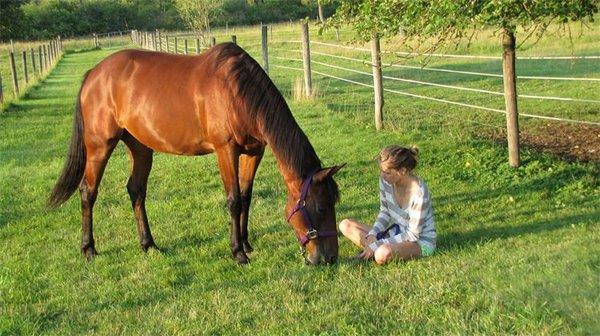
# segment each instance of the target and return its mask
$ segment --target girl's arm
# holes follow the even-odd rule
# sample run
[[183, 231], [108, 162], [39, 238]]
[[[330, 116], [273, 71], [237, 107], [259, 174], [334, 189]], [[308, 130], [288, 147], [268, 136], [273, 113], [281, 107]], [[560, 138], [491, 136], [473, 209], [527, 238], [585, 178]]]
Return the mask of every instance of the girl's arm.
[[380, 199], [380, 211], [371, 229], [367, 235], [371, 235], [376, 236], [380, 232], [386, 229], [391, 219], [386, 198], [383, 182], [382, 178], [379, 179]]
[[419, 188], [418, 192], [412, 197], [411, 204], [408, 212], [409, 216], [408, 227], [406, 232], [402, 232], [387, 239], [383, 239], [370, 244], [369, 247], [373, 250], [386, 243], [415, 242], [419, 240], [430, 205], [430, 198], [423, 188]]

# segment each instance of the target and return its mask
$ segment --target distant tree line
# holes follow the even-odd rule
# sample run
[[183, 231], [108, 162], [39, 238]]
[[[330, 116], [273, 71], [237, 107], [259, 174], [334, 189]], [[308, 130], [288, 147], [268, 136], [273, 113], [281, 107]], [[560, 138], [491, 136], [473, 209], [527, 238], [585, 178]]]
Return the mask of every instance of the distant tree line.
[[[177, 0], [0, 0], [0, 41], [12, 39], [44, 39], [59, 35], [66, 37], [86, 35], [96, 32], [106, 32], [131, 29], [148, 30], [160, 29], [171, 30], [188, 28], [176, 5]], [[210, 23], [212, 27], [256, 24], [262, 22], [267, 23], [301, 19], [306, 17], [317, 18], [318, 0], [213, 0], [217, 4], [211, 12]], [[336, 1], [328, 1], [324, 8], [326, 16], [331, 16], [337, 5]]]

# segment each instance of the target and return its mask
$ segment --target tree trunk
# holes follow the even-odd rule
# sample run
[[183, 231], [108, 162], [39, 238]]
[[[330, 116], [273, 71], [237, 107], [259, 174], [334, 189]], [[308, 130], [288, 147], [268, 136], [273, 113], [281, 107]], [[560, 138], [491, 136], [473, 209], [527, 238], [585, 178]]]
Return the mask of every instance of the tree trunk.
[[321, 2], [322, 1], [318, 1], [318, 11], [319, 19], [321, 23], [324, 23], [325, 19], [324, 18], [323, 6]]
[[506, 110], [507, 130], [507, 134], [509, 158], [509, 164], [513, 167], [517, 167], [520, 165], [519, 150], [519, 138], [518, 115], [517, 101], [515, 61], [516, 60], [515, 45], [515, 37], [513, 32], [505, 28], [503, 32], [502, 42], [503, 46], [503, 73], [504, 91]]

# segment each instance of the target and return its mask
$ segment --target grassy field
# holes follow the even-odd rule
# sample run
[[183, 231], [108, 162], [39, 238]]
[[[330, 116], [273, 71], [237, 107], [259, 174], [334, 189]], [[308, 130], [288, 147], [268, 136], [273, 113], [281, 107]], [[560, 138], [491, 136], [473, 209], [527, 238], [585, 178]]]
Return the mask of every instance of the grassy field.
[[[79, 255], [80, 217], [78, 196], [51, 213], [42, 206], [63, 164], [70, 135], [74, 102], [83, 73], [115, 48], [67, 54], [52, 73], [0, 114], [0, 334], [338, 334], [599, 334], [600, 328], [597, 308], [600, 304], [600, 193], [597, 164], [565, 163], [554, 157], [528, 150], [522, 152], [523, 166], [515, 170], [508, 167], [505, 147], [475, 138], [476, 125], [462, 121], [470, 111], [411, 101], [388, 102], [399, 114], [382, 133], [373, 131], [369, 93], [335, 81], [318, 81], [320, 98], [311, 102], [293, 102], [290, 98], [296, 73], [273, 67], [270, 75], [287, 98], [299, 123], [312, 142], [325, 165], [349, 163], [336, 177], [343, 198], [336, 208], [338, 219], [352, 217], [371, 223], [378, 209], [377, 168], [372, 159], [381, 147], [391, 143], [417, 144], [423, 154], [418, 173], [427, 181], [432, 193], [439, 236], [439, 251], [431, 258], [381, 267], [351, 259], [359, 250], [341, 239], [339, 263], [330, 267], [308, 267], [301, 264], [297, 243], [283, 216], [285, 189], [270, 151], [258, 171], [250, 220], [250, 238], [255, 249], [250, 266], [240, 267], [229, 258], [228, 219], [223, 191], [214, 156], [185, 157], [157, 154], [150, 179], [147, 206], [153, 234], [162, 251], [144, 254], [138, 246], [136, 230], [125, 185], [128, 175], [128, 162], [123, 145], [119, 145], [106, 169], [95, 211], [95, 233], [99, 256], [90, 264]], [[447, 119], [440, 113], [447, 110], [456, 116]]]

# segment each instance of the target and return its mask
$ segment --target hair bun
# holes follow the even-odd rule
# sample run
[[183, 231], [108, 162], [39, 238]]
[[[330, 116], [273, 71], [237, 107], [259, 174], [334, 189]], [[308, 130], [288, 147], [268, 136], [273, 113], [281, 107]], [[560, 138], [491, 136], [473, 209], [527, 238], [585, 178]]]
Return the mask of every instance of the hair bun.
[[409, 149], [410, 152], [413, 157], [416, 158], [418, 157], [419, 151], [418, 147], [417, 147], [414, 145], [412, 145]]

